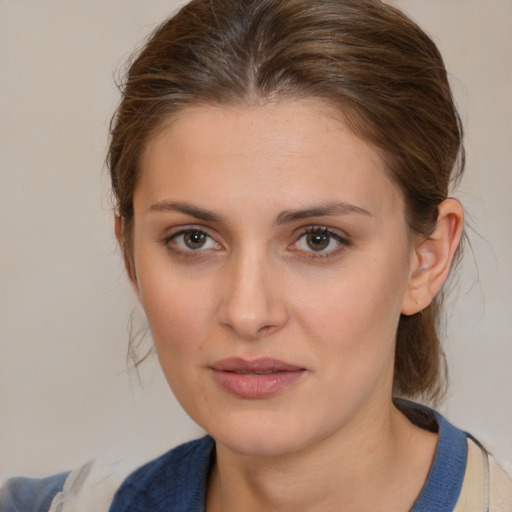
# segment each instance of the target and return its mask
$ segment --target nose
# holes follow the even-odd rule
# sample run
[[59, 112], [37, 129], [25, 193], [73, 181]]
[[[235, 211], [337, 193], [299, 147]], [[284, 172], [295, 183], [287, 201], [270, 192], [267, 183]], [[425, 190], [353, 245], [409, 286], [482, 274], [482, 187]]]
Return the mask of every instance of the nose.
[[224, 282], [222, 300], [218, 313], [219, 322], [222, 327], [234, 333], [240, 338], [248, 340], [255, 340], [273, 333], [277, 331], [285, 325], [288, 319], [288, 312], [279, 287], [279, 270], [264, 255], [258, 255], [257, 251], [248, 250], [234, 258], [227, 271], [228, 275]]

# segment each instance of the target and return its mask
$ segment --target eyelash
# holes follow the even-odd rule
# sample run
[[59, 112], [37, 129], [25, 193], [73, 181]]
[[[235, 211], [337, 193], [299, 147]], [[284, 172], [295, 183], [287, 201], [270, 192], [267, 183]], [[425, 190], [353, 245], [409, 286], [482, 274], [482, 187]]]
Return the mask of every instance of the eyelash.
[[195, 250], [189, 248], [188, 250], [181, 248], [176, 244], [175, 240], [188, 234], [196, 234], [205, 236], [217, 245], [219, 245], [205, 230], [191, 226], [180, 230], [177, 232], [167, 236], [162, 239], [161, 242], [167, 249], [183, 257], [193, 258], [202, 257], [204, 252], [208, 250], [199, 248]]
[[323, 235], [329, 237], [330, 240], [335, 240], [339, 245], [334, 249], [327, 251], [321, 251], [315, 252], [314, 250], [308, 251], [304, 251], [308, 255], [304, 257], [308, 259], [325, 260], [338, 256], [345, 248], [350, 247], [350, 241], [346, 238], [324, 226], [310, 226], [304, 228], [294, 245], [298, 244], [301, 240], [309, 235]]
[[[327, 251], [322, 251], [292, 249], [292, 252], [297, 252], [307, 254], [306, 256], [297, 256], [304, 259], [326, 260], [336, 256], [347, 247], [351, 245], [348, 239], [333, 231], [326, 227], [320, 226], [308, 226], [303, 229], [297, 239], [291, 246], [296, 245], [302, 240], [309, 235], [323, 235], [329, 238], [328, 245], [333, 239], [340, 245], [334, 249]], [[204, 249], [200, 247], [195, 250], [190, 248], [188, 250], [179, 247], [174, 241], [179, 238], [187, 234], [196, 234], [205, 236], [217, 245], [219, 245], [210, 234], [203, 229], [191, 226], [180, 230], [177, 232], [163, 238], [161, 242], [167, 249], [181, 256], [188, 258], [196, 258], [204, 256], [205, 252], [211, 250], [210, 248]]]

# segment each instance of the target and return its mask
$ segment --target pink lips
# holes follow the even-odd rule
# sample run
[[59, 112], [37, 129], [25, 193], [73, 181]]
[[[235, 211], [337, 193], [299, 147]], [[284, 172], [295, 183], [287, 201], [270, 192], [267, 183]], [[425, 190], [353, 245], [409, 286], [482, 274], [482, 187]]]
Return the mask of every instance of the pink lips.
[[239, 358], [229, 358], [217, 362], [210, 366], [219, 384], [232, 394], [244, 398], [263, 398], [268, 397], [292, 385], [305, 373], [305, 369], [279, 360], [268, 358], [262, 358], [250, 361]]

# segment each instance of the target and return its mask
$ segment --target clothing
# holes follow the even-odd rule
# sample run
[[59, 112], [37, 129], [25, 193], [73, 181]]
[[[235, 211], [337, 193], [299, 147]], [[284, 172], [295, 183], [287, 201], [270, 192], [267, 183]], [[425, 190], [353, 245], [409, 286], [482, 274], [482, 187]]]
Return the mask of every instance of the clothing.
[[[77, 512], [93, 510], [97, 512], [204, 512], [204, 503], [209, 473], [215, 459], [215, 442], [210, 436], [181, 445], [138, 469], [125, 479], [119, 487], [110, 479], [109, 488], [98, 486], [106, 480], [89, 474], [91, 467], [41, 480], [18, 479], [10, 480], [0, 495], [0, 512]], [[439, 431], [439, 439], [434, 462], [425, 485], [410, 512], [512, 512], [512, 480], [496, 463], [474, 438], [453, 426], [437, 412], [410, 402], [400, 401], [396, 404], [412, 421], [427, 429]], [[83, 509], [83, 501], [74, 499], [81, 493], [88, 499], [91, 492], [103, 493], [103, 505]], [[87, 485], [91, 479], [96, 483]]]
[[67, 472], [54, 475], [41, 479], [34, 479], [18, 477], [10, 479], [0, 493], [0, 512], [29, 512], [36, 511], [44, 512], [48, 511], [55, 497], [62, 489], [68, 474]]

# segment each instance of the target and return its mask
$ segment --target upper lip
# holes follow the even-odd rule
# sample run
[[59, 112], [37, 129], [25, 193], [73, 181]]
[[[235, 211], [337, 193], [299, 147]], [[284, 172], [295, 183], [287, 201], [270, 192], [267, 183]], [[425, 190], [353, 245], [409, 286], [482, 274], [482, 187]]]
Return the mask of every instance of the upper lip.
[[292, 364], [273, 358], [260, 358], [252, 360], [248, 360], [237, 357], [233, 357], [220, 360], [211, 365], [212, 370], [230, 372], [253, 373], [259, 373], [285, 371], [295, 371], [304, 370], [303, 367]]

